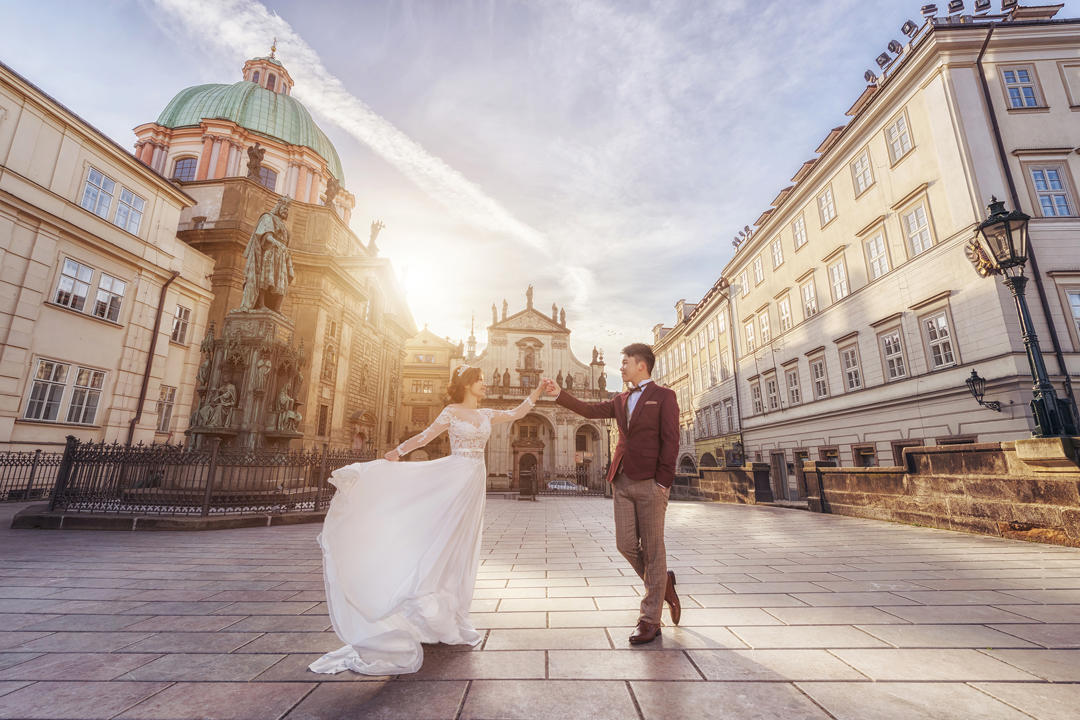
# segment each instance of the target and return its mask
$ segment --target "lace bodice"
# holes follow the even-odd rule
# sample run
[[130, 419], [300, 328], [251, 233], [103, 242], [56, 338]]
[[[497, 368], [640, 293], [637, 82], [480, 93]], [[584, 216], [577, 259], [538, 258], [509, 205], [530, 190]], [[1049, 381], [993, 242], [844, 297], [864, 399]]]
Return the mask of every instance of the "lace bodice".
[[514, 409], [502, 411], [488, 408], [481, 408], [473, 411], [447, 406], [429, 427], [400, 445], [396, 450], [403, 456], [427, 444], [447, 430], [449, 434], [452, 454], [483, 460], [485, 447], [491, 432], [492, 424], [513, 422], [523, 417], [536, 405], [532, 398], [527, 398]]

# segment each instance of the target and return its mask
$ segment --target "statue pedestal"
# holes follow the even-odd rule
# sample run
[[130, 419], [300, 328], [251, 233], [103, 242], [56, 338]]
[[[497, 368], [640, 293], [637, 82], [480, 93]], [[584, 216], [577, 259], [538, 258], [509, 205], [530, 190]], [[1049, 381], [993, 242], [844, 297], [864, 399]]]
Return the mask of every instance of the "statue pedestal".
[[304, 437], [297, 427], [302, 419], [295, 399], [303, 382], [303, 371], [306, 359], [302, 344], [297, 349], [292, 346], [294, 324], [279, 313], [266, 309], [250, 311], [233, 310], [227, 314], [221, 338], [214, 338], [212, 327], [203, 343], [204, 361], [208, 360], [207, 382], [200, 390], [200, 405], [193, 415], [192, 427], [188, 431], [198, 447], [211, 437], [219, 437], [223, 447], [288, 449], [290, 441]]

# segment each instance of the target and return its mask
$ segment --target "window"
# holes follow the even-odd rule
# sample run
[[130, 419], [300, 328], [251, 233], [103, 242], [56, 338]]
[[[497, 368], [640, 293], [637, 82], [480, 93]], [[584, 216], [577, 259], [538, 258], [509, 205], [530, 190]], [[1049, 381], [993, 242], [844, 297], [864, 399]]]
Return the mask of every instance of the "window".
[[584, 452], [588, 450], [588, 435], [583, 431], [577, 433], [575, 437], [575, 449], [579, 452]]
[[1080, 338], [1080, 291], [1067, 291], [1067, 296], [1073, 324]]
[[944, 310], [923, 318], [923, 324], [932, 370], [951, 366], [956, 364], [952, 338], [948, 318]]
[[865, 446], [852, 446], [854, 465], [857, 467], [877, 467], [876, 450], [872, 444]]
[[191, 309], [177, 304], [175, 311], [174, 319], [171, 337], [172, 342], [182, 344], [186, 344], [187, 335], [190, 323]]
[[132, 234], [137, 234], [140, 226], [145, 204], [145, 200], [126, 188], [122, 188], [119, 201], [114, 219], [116, 225]]
[[782, 241], [780, 237], [778, 237], [773, 240], [771, 248], [772, 248], [772, 255], [773, 267], [774, 269], [780, 266], [784, 262], [783, 254]]
[[874, 180], [870, 160], [869, 149], [864, 149], [855, 159], [851, 165], [851, 170], [853, 178], [855, 194], [856, 196], [860, 195], [873, 184]]
[[819, 214], [821, 225], [823, 227], [836, 217], [836, 211], [832, 188], [828, 186], [817, 199]]
[[707, 340], [712, 341], [716, 339], [715, 332], [715, 324], [711, 322], [706, 325]]
[[925, 208], [922, 203], [902, 214], [902, 222], [908, 242], [910, 255], [915, 256], [930, 248], [933, 244]]
[[882, 351], [882, 357], [885, 364], [886, 382], [906, 377], [906, 371], [901, 334], [899, 328], [881, 334], [880, 339]]
[[36, 420], [53, 421], [57, 420], [67, 379], [69, 365], [46, 360], [39, 360], [37, 370], [34, 377], [28, 404], [24, 415], [26, 419]]
[[748, 274], [747, 270], [743, 270], [740, 276], [741, 295], [745, 297], [750, 291]]
[[198, 160], [194, 157], [184, 157], [176, 160], [174, 164], [173, 179], [181, 181], [193, 181], [195, 178]]
[[759, 254], [753, 261], [753, 268], [755, 285], [762, 283], [764, 279], [762, 258]]
[[275, 89], [276, 76], [271, 73], [267, 77], [266, 89], [271, 90], [269, 91], [274, 91]]
[[785, 332], [793, 326], [790, 297], [786, 295], [778, 302], [778, 308], [780, 324], [780, 331]]
[[1075, 214], [1072, 206], [1069, 190], [1064, 177], [1065, 169], [1064, 165], [1055, 165], [1051, 166], [1029, 166], [1028, 168], [1036, 196], [1038, 206], [1042, 217], [1052, 217], [1071, 216]]
[[157, 405], [157, 432], [164, 433], [169, 433], [175, 401], [176, 388], [164, 385], [161, 385]]
[[816, 290], [812, 279], [801, 287], [801, 292], [803, 301], [804, 319], [808, 319], [818, 313], [818, 307], [816, 297]]
[[67, 415], [67, 423], [94, 424], [104, 378], [104, 372], [87, 368], [79, 367], [76, 374], [71, 401]]
[[828, 385], [824, 357], [818, 357], [810, 361], [810, 368], [815, 400], [816, 399], [828, 398]]
[[1026, 67], [1003, 69], [1002, 74], [1010, 108], [1026, 108], [1043, 106], [1039, 98], [1032, 68]]
[[259, 183], [271, 191], [275, 191], [276, 187], [277, 172], [267, 167], [263, 166], [259, 168]]
[[760, 383], [756, 381], [751, 383], [751, 392], [752, 406], [754, 414], [759, 414], [763, 412], [763, 407]]
[[852, 391], [857, 390], [862, 388], [861, 370], [858, 353], [857, 346], [853, 345], [840, 349], [841, 364], [843, 373], [846, 391]]
[[796, 249], [800, 248], [807, 243], [807, 237], [804, 218], [804, 215], [799, 215], [791, 225], [794, 239], [794, 245]]
[[434, 385], [433, 381], [424, 381], [422, 387], [422, 392], [425, 394], [434, 394]]
[[111, 205], [113, 194], [115, 190], [115, 182], [91, 166], [84, 187], [84, 192], [80, 204], [85, 209], [107, 219]]
[[761, 342], [763, 345], [769, 342], [771, 338], [770, 325], [768, 310], [767, 309], [758, 315], [758, 322], [760, 330], [760, 334]]
[[785, 380], [789, 398], [789, 405], [794, 406], [801, 403], [801, 392], [799, 383], [798, 368], [791, 368], [785, 371]]
[[766, 399], [769, 410], [778, 410], [780, 406], [778, 384], [777, 378], [774, 375], [765, 380], [766, 392]]
[[92, 312], [94, 316], [114, 322], [118, 321], [119, 314], [126, 287], [126, 283], [102, 272], [99, 281], [99, 287]]
[[828, 270], [832, 294], [833, 302], [839, 301], [849, 294], [848, 282], [845, 265], [842, 256], [838, 261], [829, 266]]
[[253, 75], [253, 79], [252, 81], [257, 84], [259, 83], [260, 77], [260, 71], [256, 70]]
[[411, 408], [411, 420], [412, 424], [426, 426], [429, 421], [429, 408], [425, 406], [415, 406]]
[[329, 406], [325, 404], [320, 404], [318, 411], [317, 435], [324, 437], [328, 435], [329, 413]]
[[754, 322], [751, 321], [746, 323], [744, 327], [746, 340], [747, 350], [749, 353], [755, 350], [755, 337]]
[[85, 305], [91, 278], [93, 272], [91, 268], [68, 258], [65, 258], [57, 288], [54, 303], [82, 312]]
[[729, 432], [733, 432], [737, 430], [737, 426], [734, 413], [733, 401], [730, 399], [725, 399], [723, 402], [724, 415], [726, 419], [726, 424]]
[[727, 329], [726, 326], [726, 317], [724, 314], [720, 314], [717, 318], [717, 330], [719, 334], [725, 333]]
[[913, 147], [912, 140], [906, 116], [901, 112], [886, 129], [886, 141], [889, 149], [891, 162], [894, 164], [908, 153]]
[[889, 263], [885, 245], [884, 236], [882, 233], [878, 233], [865, 242], [865, 248], [866, 256], [869, 267], [869, 272], [871, 280], [875, 280], [881, 277], [889, 271]]

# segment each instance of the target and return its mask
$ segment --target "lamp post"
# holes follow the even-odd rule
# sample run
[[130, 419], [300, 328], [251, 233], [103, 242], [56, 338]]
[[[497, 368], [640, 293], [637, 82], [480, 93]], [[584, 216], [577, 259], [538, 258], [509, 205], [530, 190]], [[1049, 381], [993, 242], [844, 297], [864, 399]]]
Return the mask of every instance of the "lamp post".
[[1076, 434], [1069, 402], [1059, 399], [1049, 379], [1037, 337], [1024, 295], [1027, 278], [1023, 275], [1028, 253], [1028, 224], [1031, 217], [1018, 210], [1006, 211], [1004, 203], [993, 197], [988, 207], [989, 215], [977, 228], [975, 243], [987, 274], [1000, 274], [1014, 298], [1033, 382], [1033, 396], [1031, 407], [1036, 425], [1033, 437], [1051, 437]]

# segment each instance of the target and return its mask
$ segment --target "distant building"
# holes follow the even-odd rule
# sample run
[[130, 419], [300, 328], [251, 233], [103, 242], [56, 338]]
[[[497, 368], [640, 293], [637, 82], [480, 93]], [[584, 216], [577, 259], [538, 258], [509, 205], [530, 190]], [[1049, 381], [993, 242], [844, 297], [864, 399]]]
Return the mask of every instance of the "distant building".
[[[1032, 216], [1028, 298], [1049, 371], [1061, 397], [1072, 396], [1071, 377], [1080, 372], [1080, 200], [1078, 193], [1080, 130], [1080, 19], [1052, 19], [1062, 6], [1016, 7], [998, 16], [931, 18], [922, 26], [911, 23], [908, 43], [884, 54], [881, 78], [868, 73], [869, 85], [848, 112], [849, 122], [832, 130], [747, 233], [741, 233], [735, 256], [722, 272], [722, 302], [729, 303], [743, 441], [748, 459], [770, 463], [776, 497], [794, 499], [799, 493], [796, 473], [803, 458], [857, 466], [899, 464], [904, 447], [1006, 440], [1028, 435], [1032, 429], [1030, 375], [1012, 297], [999, 280], [978, 277], [964, 250], [993, 195]], [[713, 354], [682, 356], [681, 342], [662, 345], [663, 377], [673, 379], [686, 361], [690, 377], [703, 373]], [[1002, 403], [1002, 413], [978, 406], [964, 383], [973, 370], [987, 379], [986, 399]]]
[[210, 311], [212, 259], [178, 239], [175, 231], [183, 210], [196, 203], [193, 198], [142, 163], [53, 98], [1, 63], [0, 67], [0, 301], [0, 450], [63, 442], [68, 434], [85, 441], [182, 441], [192, 401], [194, 375], [199, 362], [199, 346]]
[[[503, 409], [515, 407], [534, 389], [542, 377], [550, 377], [578, 398], [589, 402], [611, 397], [603, 356], [594, 348], [590, 362], [579, 361], [571, 350], [565, 312], [553, 304], [550, 316], [534, 309], [531, 286], [526, 294], [526, 308], [508, 316], [508, 305], [504, 300], [501, 313], [493, 304], [491, 325], [487, 328], [487, 345], [479, 355], [475, 355], [475, 337], [469, 337], [467, 363], [482, 368], [488, 383], [488, 398], [483, 405]], [[585, 419], [558, 406], [546, 395], [528, 416], [510, 425], [495, 425], [487, 449], [488, 489], [518, 489], [517, 481], [522, 471], [540, 471], [542, 478], [581, 473], [594, 480], [606, 470], [609, 459], [609, 433], [617, 431], [609, 421]]]
[[[446, 338], [441, 338], [425, 328], [404, 343], [405, 355], [402, 373], [401, 401], [398, 414], [399, 442], [406, 440], [429, 426], [443, 409], [451, 371], [462, 362], [465, 349]], [[430, 443], [409, 455], [408, 460], [423, 460], [446, 456], [450, 451], [448, 435], [444, 434]]]

